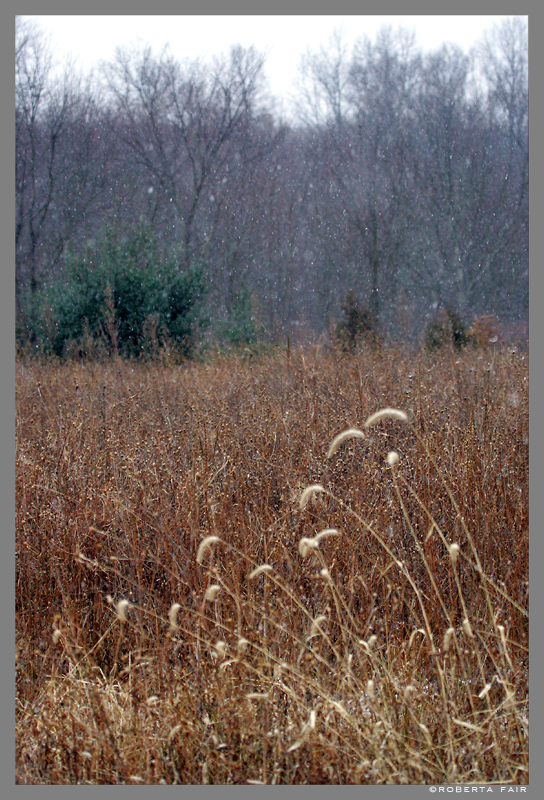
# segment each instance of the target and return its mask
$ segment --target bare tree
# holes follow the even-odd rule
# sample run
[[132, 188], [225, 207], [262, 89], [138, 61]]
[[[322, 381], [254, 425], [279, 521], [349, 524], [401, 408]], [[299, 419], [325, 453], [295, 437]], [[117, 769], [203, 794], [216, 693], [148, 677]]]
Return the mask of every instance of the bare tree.
[[[45, 147], [41, 139], [41, 125], [45, 108], [49, 99], [49, 78], [52, 62], [50, 50], [46, 41], [34, 25], [27, 21], [16, 18], [16, 79], [15, 88], [16, 110], [16, 224], [15, 235], [17, 259], [17, 297], [19, 306], [21, 289], [27, 282], [32, 293], [36, 291], [38, 285], [37, 266], [37, 247], [52, 198], [51, 188], [40, 192], [40, 179], [38, 175]], [[52, 131], [52, 139], [53, 155], [58, 131]]]
[[523, 82], [520, 83], [520, 98], [515, 125], [499, 101], [496, 79], [488, 94], [487, 105], [478, 92], [471, 97], [468, 90], [472, 61], [458, 49], [445, 46], [425, 59], [418, 105], [418, 125], [422, 133], [417, 154], [419, 176], [421, 217], [423, 222], [416, 276], [435, 301], [443, 304], [452, 301], [466, 314], [488, 311], [507, 312], [505, 292], [520, 295], [515, 286], [522, 272], [519, 256], [527, 240], [528, 184], [528, 141], [519, 120], [526, 118], [523, 108]]
[[506, 18], [500, 25], [495, 25], [485, 36], [476, 50], [479, 67], [487, 83], [490, 106], [501, 121], [506, 119], [509, 141], [509, 151], [514, 157], [517, 148], [523, 153], [524, 161], [528, 158], [527, 128], [528, 124], [528, 30], [526, 22], [520, 17]]
[[[303, 61], [307, 106], [304, 118], [315, 143], [309, 154], [314, 189], [312, 230], [323, 256], [319, 283], [333, 309], [339, 293], [353, 287], [380, 323], [393, 327], [397, 297], [411, 299], [422, 323], [432, 304], [453, 302], [464, 313], [507, 312], [506, 296], [513, 291], [523, 307], [522, 289], [514, 287], [526, 271], [528, 160], [526, 68], [526, 31], [520, 21], [510, 20], [485, 40], [480, 52], [486, 63], [475, 80], [474, 59], [449, 44], [424, 57], [415, 50], [413, 38], [404, 31], [382, 30], [375, 41], [359, 41], [350, 56], [338, 44]], [[486, 95], [481, 91], [482, 81], [490, 88]]]
[[341, 29], [337, 28], [333, 32], [328, 43], [317, 52], [308, 51], [302, 56], [299, 68], [299, 92], [303, 101], [299, 107], [299, 116], [304, 123], [311, 126], [333, 125], [340, 126], [348, 108], [347, 95], [349, 80], [349, 52]]
[[99, 100], [67, 64], [60, 78], [54, 78], [52, 72], [52, 55], [46, 40], [37, 28], [18, 20], [16, 34], [16, 277], [18, 313], [22, 314], [43, 284], [58, 273], [68, 244], [80, 241], [88, 227], [87, 218], [98, 211], [98, 206], [102, 203], [113, 145], [106, 135]]
[[[497, 171], [497, 206], [502, 212], [497, 236], [493, 236], [493, 247], [489, 255], [488, 268], [494, 279], [494, 287], [497, 300], [516, 314], [528, 313], [528, 217], [529, 161], [528, 117], [529, 109], [528, 84], [528, 31], [526, 22], [518, 17], [506, 19], [487, 34], [476, 51], [479, 66], [487, 85], [487, 107], [490, 125], [496, 129]], [[511, 303], [511, 295], [522, 298], [521, 305]], [[512, 292], [513, 286], [517, 286], [519, 290]]]
[[412, 37], [401, 30], [397, 35], [385, 28], [374, 44], [367, 39], [358, 43], [348, 61], [348, 53], [338, 45], [328, 61], [326, 54], [306, 58], [304, 65], [306, 78], [313, 74], [319, 106], [314, 102], [321, 115], [319, 161], [316, 169], [320, 176], [316, 198], [320, 206], [321, 232], [326, 236], [322, 247], [329, 252], [325, 270], [329, 276], [335, 274], [344, 293], [350, 288], [356, 288], [363, 294], [376, 322], [380, 322], [386, 307], [386, 301], [395, 285], [394, 279], [410, 220], [410, 204], [405, 201], [410, 188], [409, 155], [413, 133], [410, 103], [413, 82], [417, 79], [417, 66]]
[[206, 193], [224, 177], [224, 169], [234, 141], [235, 133], [242, 127], [256, 100], [264, 60], [253, 49], [247, 50], [233, 48], [228, 59], [218, 59], [211, 69], [197, 61], [183, 67], [164, 51], [159, 58], [154, 58], [150, 50], [139, 52], [118, 51], [116, 62], [109, 68], [109, 84], [121, 123], [118, 132], [123, 145], [131, 151], [136, 162], [146, 173], [151, 186], [171, 206], [173, 219], [180, 232], [184, 265], [188, 266], [204, 244], [198, 229], [198, 216], [205, 203]]

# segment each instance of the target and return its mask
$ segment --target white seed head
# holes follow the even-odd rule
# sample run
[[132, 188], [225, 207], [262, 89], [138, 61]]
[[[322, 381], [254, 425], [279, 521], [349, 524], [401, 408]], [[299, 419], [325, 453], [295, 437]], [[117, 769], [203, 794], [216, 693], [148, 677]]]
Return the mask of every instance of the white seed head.
[[341, 444], [348, 438], [364, 438], [364, 433], [357, 429], [353, 428], [349, 428], [338, 434], [333, 440], [330, 446], [327, 454], [327, 458], [329, 458], [336, 453]]
[[367, 419], [364, 426], [366, 428], [370, 427], [383, 419], [390, 418], [396, 419], [405, 422], [409, 421], [406, 413], [400, 410], [391, 408], [385, 408], [376, 412], [369, 417]]
[[307, 641], [312, 638], [321, 631], [321, 624], [327, 620], [326, 615], [320, 615], [313, 620], [309, 637], [308, 636]]
[[178, 603], [174, 603], [170, 608], [169, 612], [169, 616], [170, 630], [172, 632], [176, 630], [177, 626], [176, 619], [177, 619], [177, 615], [182, 606]]
[[175, 735], [180, 732], [180, 731], [183, 727], [183, 725], [175, 725], [172, 729], [168, 735], [168, 741], [171, 742]]
[[339, 532], [337, 528], [327, 528], [327, 529], [318, 533], [310, 539], [306, 536], [302, 537], [298, 544], [298, 551], [303, 558], [305, 558], [311, 550], [317, 550], [320, 541], [328, 536], [338, 536]]
[[407, 702], [409, 702], [412, 696], [416, 691], [416, 688], [411, 684], [407, 686], [406, 686], [404, 690], [404, 697]]
[[369, 655], [374, 647], [377, 641], [377, 636], [373, 634], [373, 635], [369, 637], [368, 641], [363, 640], [359, 640], [359, 645], [364, 648], [364, 649]]
[[474, 638], [474, 637], [470, 623], [467, 617], [463, 621], [462, 626], [465, 633], [469, 638]]
[[422, 723], [418, 722], [418, 726], [423, 732], [426, 738], [428, 744], [432, 746], [433, 742], [428, 727]]
[[299, 542], [299, 552], [303, 559], [305, 558], [311, 550], [317, 549], [321, 539], [335, 535], [339, 535], [339, 531], [333, 527], [322, 531], [311, 538], [303, 537]]
[[374, 699], [375, 697], [375, 685], [373, 680], [369, 680], [367, 683], [366, 690], [368, 695], [370, 699]]
[[334, 528], [328, 528], [318, 533], [313, 539], [318, 543], [324, 538], [330, 536], [339, 535], [338, 529]]
[[222, 541], [218, 536], [208, 536], [203, 539], [199, 546], [197, 553], [196, 560], [197, 564], [201, 564], [208, 549], [212, 544]]
[[424, 629], [420, 628], [413, 631], [410, 637], [409, 644], [409, 648], [411, 648], [414, 639], [417, 634], [420, 633], [425, 637], [426, 633]]
[[286, 665], [287, 664], [283, 661], [280, 662], [275, 664], [274, 669], [274, 680], [278, 681], [279, 680]]
[[454, 632], [454, 628], [453, 627], [449, 627], [445, 633], [444, 635], [443, 644], [443, 649], [446, 654], [449, 650], [451, 637]]
[[264, 572], [271, 572], [273, 568], [269, 565], [268, 564], [264, 564], [254, 569], [249, 575], [249, 579], [252, 579], [256, 577], [260, 574]]
[[225, 658], [226, 650], [226, 643], [223, 641], [217, 641], [213, 646], [215, 652], [211, 653], [216, 657], [222, 660]]
[[240, 653], [244, 653], [246, 652], [249, 645], [249, 641], [247, 639], [243, 638], [239, 638], [238, 641], [238, 652]]
[[304, 537], [300, 539], [298, 547], [300, 554], [302, 558], [306, 558], [310, 551], [317, 548], [317, 542], [312, 538]]
[[306, 740], [310, 731], [315, 729], [316, 721], [316, 712], [312, 709], [310, 713], [308, 721], [303, 725], [299, 739], [292, 745], [288, 749], [286, 752], [288, 753], [298, 749]]
[[220, 590], [220, 586], [216, 584], [211, 584], [207, 589], [205, 593], [205, 601], [214, 601], [216, 596]]
[[425, 542], [427, 542], [433, 533], [436, 528], [436, 524], [433, 519], [433, 521], [426, 536]]
[[130, 602], [125, 599], [121, 599], [116, 605], [116, 610], [118, 618], [122, 623], [126, 622], [126, 613], [130, 606]]
[[390, 467], [392, 467], [396, 465], [399, 461], [399, 454], [395, 451], [390, 451], [387, 456], [387, 462]]
[[320, 572], [321, 576], [327, 579], [330, 578], [330, 573], [328, 569], [326, 568], [322, 568]]
[[56, 645], [58, 642], [61, 635], [61, 631], [59, 628], [55, 628], [53, 632], [52, 639], [54, 645]]
[[454, 543], [450, 545], [449, 550], [450, 557], [453, 565], [455, 566], [456, 562], [457, 562], [460, 550], [460, 546], [456, 543]]
[[319, 484], [314, 484], [307, 487], [303, 492], [300, 498], [300, 509], [304, 509], [308, 502], [311, 496], [316, 493], [321, 493], [326, 491], [323, 486]]
[[484, 687], [480, 693], [479, 693], [477, 698], [482, 699], [487, 695], [490, 690], [492, 686], [492, 683], [488, 682]]

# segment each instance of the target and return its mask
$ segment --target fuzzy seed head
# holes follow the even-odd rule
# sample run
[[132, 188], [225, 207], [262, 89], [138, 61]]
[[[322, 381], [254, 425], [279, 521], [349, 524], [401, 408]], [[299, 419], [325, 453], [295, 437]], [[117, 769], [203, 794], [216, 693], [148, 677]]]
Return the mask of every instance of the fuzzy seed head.
[[427, 542], [430, 538], [434, 531], [436, 527], [436, 525], [434, 521], [433, 521], [426, 536], [425, 542]]
[[410, 637], [409, 644], [409, 648], [411, 647], [416, 634], [421, 633], [425, 638], [426, 634], [426, 633], [424, 629], [415, 629], [417, 630], [413, 631]]
[[474, 638], [474, 637], [470, 623], [467, 617], [463, 621], [462, 626], [465, 633], [469, 638]]
[[451, 637], [454, 632], [454, 627], [449, 627], [451, 628], [448, 628], [444, 635], [443, 643], [443, 647], [444, 653], [447, 653], [449, 649]]
[[387, 456], [387, 463], [389, 467], [394, 467], [399, 461], [399, 456], [397, 452], [395, 451], [390, 451]]
[[117, 616], [122, 623], [126, 622], [126, 613], [130, 606], [130, 602], [125, 599], [121, 599], [116, 605]]
[[371, 700], [375, 699], [375, 685], [373, 680], [369, 680], [367, 683], [366, 690], [368, 695]]
[[282, 661], [281, 661], [274, 666], [274, 680], [278, 681], [281, 677], [283, 671], [286, 665], [286, 662]]
[[317, 549], [321, 539], [335, 535], [339, 535], [339, 531], [333, 527], [322, 531], [311, 538], [303, 537], [299, 542], [299, 552], [303, 559], [305, 558], [311, 550]]
[[368, 641], [363, 640], [359, 640], [359, 645], [364, 648], [366, 653], [370, 654], [374, 647], [376, 643], [377, 639], [377, 635], [372, 635]]
[[326, 491], [323, 486], [319, 484], [314, 484], [307, 487], [303, 492], [300, 498], [300, 508], [301, 510], [305, 508], [311, 496], [316, 493], [321, 493]]
[[247, 639], [243, 638], [239, 638], [238, 641], [238, 652], [241, 654], [246, 652], [249, 645], [249, 641]]
[[249, 578], [250, 579], [252, 579], [256, 577], [260, 574], [264, 572], [271, 572], [273, 568], [269, 565], [267, 563], [256, 568], [250, 573]]
[[460, 546], [456, 543], [454, 543], [450, 545], [449, 550], [450, 557], [453, 565], [454, 567], [456, 563], [457, 562], [460, 550]]
[[312, 638], [318, 633], [319, 633], [321, 629], [321, 624], [327, 620], [326, 615], [320, 615], [313, 620], [310, 635], [307, 640], [307, 641]]
[[364, 426], [366, 428], [370, 427], [384, 419], [391, 418], [405, 422], [409, 421], [406, 413], [400, 410], [391, 408], [385, 408], [376, 412], [369, 417], [367, 419]]
[[213, 602], [221, 587], [216, 584], [211, 584], [207, 589], [205, 595], [205, 600]]
[[59, 628], [55, 628], [53, 632], [52, 639], [54, 645], [56, 645], [58, 642], [61, 635], [61, 631]]
[[410, 685], [406, 686], [404, 690], [404, 697], [407, 702], [409, 702], [412, 696], [416, 691], [415, 687], [414, 686], [410, 684]]
[[213, 646], [214, 650], [213, 655], [221, 660], [225, 659], [226, 649], [226, 643], [223, 641], [217, 641]]
[[317, 548], [317, 542], [312, 538], [304, 537], [300, 539], [298, 547], [301, 557], [304, 558], [310, 553], [310, 551]]
[[177, 629], [176, 618], [177, 620], [177, 615], [182, 606], [178, 603], [174, 603], [170, 608], [169, 613], [169, 617], [170, 629], [171, 633]]
[[419, 727], [423, 732], [426, 738], [427, 742], [431, 745], [432, 745], [432, 741], [428, 727], [422, 723], [417, 722]]
[[314, 538], [315, 543], [319, 543], [322, 539], [330, 536], [339, 535], [338, 529], [334, 528], [329, 528], [319, 532]]
[[330, 446], [327, 454], [327, 458], [329, 458], [336, 453], [341, 444], [348, 438], [364, 438], [364, 433], [357, 429], [353, 428], [349, 428], [338, 434], [333, 440]]
[[490, 690], [493, 684], [488, 682], [484, 687], [480, 693], [479, 693], [477, 698], [482, 699], [487, 695]]
[[171, 742], [172, 740], [176, 735], [182, 728], [183, 727], [180, 723], [170, 730], [168, 737], [168, 742]]
[[208, 536], [203, 539], [199, 546], [197, 553], [196, 560], [197, 564], [201, 564], [209, 547], [213, 544], [222, 541], [218, 536]]

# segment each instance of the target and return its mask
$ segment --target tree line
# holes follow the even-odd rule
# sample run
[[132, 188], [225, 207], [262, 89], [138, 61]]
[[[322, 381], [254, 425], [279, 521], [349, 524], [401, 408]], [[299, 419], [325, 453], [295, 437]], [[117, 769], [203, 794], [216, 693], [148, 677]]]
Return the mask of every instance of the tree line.
[[59, 78], [46, 37], [28, 21], [16, 21], [16, 302], [18, 343], [53, 347], [60, 354], [70, 339], [106, 332], [113, 348], [116, 330], [130, 353], [141, 349], [145, 330], [181, 343], [188, 356], [202, 331], [233, 341], [319, 335], [330, 332], [346, 305], [356, 306], [374, 332], [393, 338], [418, 338], [441, 309], [450, 308], [467, 323], [481, 314], [494, 314], [506, 323], [528, 316], [528, 42], [526, 21], [513, 17], [488, 31], [469, 55], [449, 43], [427, 54], [418, 49], [408, 31], [384, 28], [374, 40], [362, 39], [349, 49], [337, 32], [325, 48], [305, 55], [301, 62], [298, 119], [288, 122], [277, 114], [265, 81], [265, 57], [253, 48], [236, 47], [209, 62], [176, 60], [167, 49], [156, 56], [149, 48], [119, 49], [113, 61], [102, 66], [99, 77], [84, 77], [67, 67]]

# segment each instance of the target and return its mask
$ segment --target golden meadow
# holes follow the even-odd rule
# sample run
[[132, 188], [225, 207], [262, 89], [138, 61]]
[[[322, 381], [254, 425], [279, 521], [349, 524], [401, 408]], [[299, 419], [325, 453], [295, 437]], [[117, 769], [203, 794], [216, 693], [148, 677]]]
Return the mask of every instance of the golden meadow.
[[120, 361], [53, 363], [19, 360], [16, 366], [16, 779], [18, 783], [165, 784], [309, 784], [528, 783], [528, 355], [499, 346], [427, 355], [390, 348], [365, 349], [351, 356], [314, 349], [270, 352], [254, 359], [223, 355], [188, 367], [163, 361], [141, 364]]

